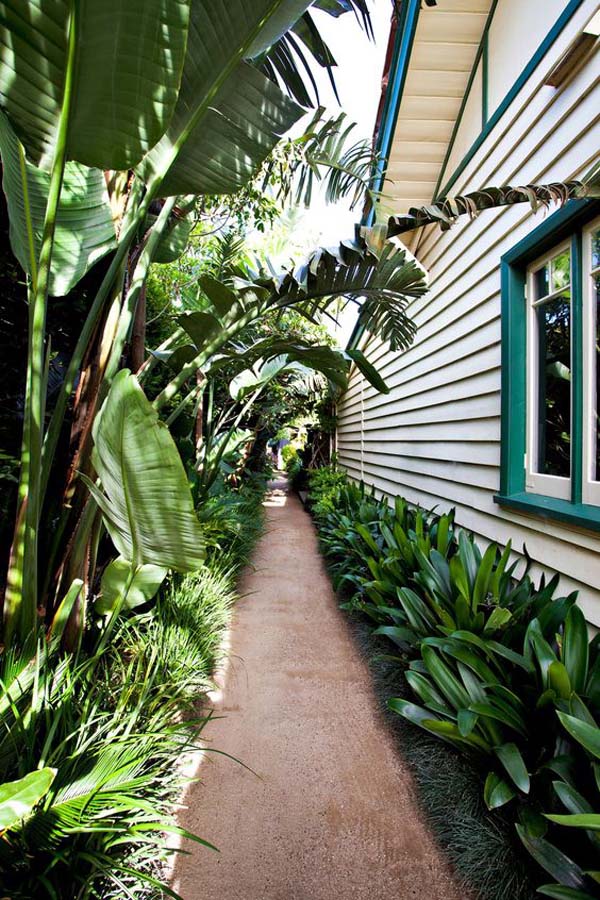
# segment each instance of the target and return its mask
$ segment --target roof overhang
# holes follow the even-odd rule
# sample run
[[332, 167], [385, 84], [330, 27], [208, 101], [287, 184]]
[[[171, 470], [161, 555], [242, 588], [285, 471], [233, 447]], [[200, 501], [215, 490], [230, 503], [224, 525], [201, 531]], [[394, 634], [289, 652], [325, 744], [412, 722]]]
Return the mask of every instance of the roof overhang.
[[[411, 23], [406, 15], [402, 19], [402, 8], [409, 9], [410, 0], [403, 0], [399, 28], [393, 40], [397, 46], [411, 38], [409, 47], [400, 61], [404, 71], [392, 71], [385, 91], [388, 96], [393, 89], [395, 78], [400, 87], [391, 136], [387, 147], [380, 147], [387, 160], [386, 177], [381, 212], [404, 213], [411, 207], [429, 204], [434, 197], [446, 156], [482, 43], [490, 13], [495, 5], [494, 0], [437, 0], [436, 6], [417, 5], [415, 20]], [[412, 24], [412, 35], [407, 35], [406, 30]], [[381, 130], [386, 122], [384, 113]]]

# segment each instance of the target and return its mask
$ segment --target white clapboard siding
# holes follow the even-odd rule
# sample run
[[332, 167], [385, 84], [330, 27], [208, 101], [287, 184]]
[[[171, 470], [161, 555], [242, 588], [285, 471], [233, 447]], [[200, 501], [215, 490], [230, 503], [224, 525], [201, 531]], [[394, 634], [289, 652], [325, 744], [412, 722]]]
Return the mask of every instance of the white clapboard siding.
[[[501, 508], [492, 499], [499, 488], [500, 442], [500, 257], [538, 225], [546, 213], [535, 214], [525, 205], [483, 213], [472, 221], [464, 216], [448, 233], [431, 226], [408, 237], [411, 249], [429, 272], [430, 292], [412, 303], [408, 311], [419, 328], [414, 345], [404, 353], [392, 353], [379, 340], [365, 337], [360, 345], [385, 379], [391, 393], [378, 395], [356, 370], [352, 372], [348, 390], [339, 402], [337, 446], [340, 461], [352, 478], [362, 478], [384, 496], [400, 494], [425, 507], [456, 508], [457, 522], [485, 541], [511, 542], [517, 556], [525, 543], [536, 575], [551, 573], [559, 560], [563, 575], [561, 594], [578, 589], [582, 608], [590, 621], [600, 626], [600, 539], [592, 532]], [[596, 0], [583, 3], [532, 76], [457, 179], [451, 193], [463, 193], [492, 184], [540, 182], [581, 177], [597, 159], [600, 146], [600, 53], [592, 54], [583, 67], [558, 89], [543, 86], [544, 77], [595, 10]], [[503, 24], [499, 18], [493, 34], [495, 48], [501, 45]], [[506, 73], [490, 72], [490, 82], [501, 84]], [[432, 144], [429, 160], [440, 159], [440, 145]], [[518, 19], [524, 5], [508, 0]], [[489, 58], [496, 67], [501, 57], [494, 51]], [[545, 6], [546, 13], [558, 5], [553, 1]], [[403, 142], [411, 138], [402, 130]]]
[[537, 43], [547, 33], [566, 6], [565, 0], [522, 0], [501, 0], [497, 5], [488, 36], [489, 73], [488, 84], [490, 113], [495, 110], [537, 48]]

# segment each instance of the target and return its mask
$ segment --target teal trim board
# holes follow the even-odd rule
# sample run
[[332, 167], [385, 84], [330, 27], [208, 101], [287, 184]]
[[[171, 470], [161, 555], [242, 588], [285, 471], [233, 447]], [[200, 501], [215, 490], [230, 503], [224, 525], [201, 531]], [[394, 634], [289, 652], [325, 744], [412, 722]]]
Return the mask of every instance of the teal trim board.
[[[444, 186], [442, 190], [436, 189], [434, 200], [446, 197], [470, 161], [535, 71], [572, 17], [585, 0], [570, 0], [561, 14], [519, 76], [496, 110], [489, 117], [485, 126]], [[439, 180], [444, 177], [444, 167]], [[444, 165], [447, 164], [448, 155]], [[467, 91], [471, 88], [469, 84]]]
[[488, 35], [498, 2], [498, 0], [492, 0], [482, 34], [467, 83], [440, 171], [434, 192], [434, 200], [438, 195], [463, 117], [464, 113], [480, 62], [482, 63], [482, 129], [485, 125], [488, 117], [487, 101], [488, 87], [487, 73], [488, 53]]
[[523, 492], [507, 496], [499, 494], [493, 498], [500, 506], [512, 509], [544, 519], [557, 521], [570, 525], [594, 531], [600, 531], [600, 507], [581, 503], [572, 503], [568, 501]]
[[572, 301], [571, 305], [572, 339], [571, 377], [572, 411], [571, 462], [572, 504], [582, 504], [583, 478], [583, 380], [584, 376], [583, 365], [583, 331], [582, 236], [580, 230], [571, 237], [571, 285]]
[[[375, 185], [375, 191], [381, 191], [384, 183], [406, 79], [420, 11], [421, 0], [404, 0], [401, 7], [394, 51], [382, 118], [377, 138], [376, 149], [380, 156], [377, 166], [377, 179]], [[375, 210], [369, 216], [371, 225]]]
[[[582, 227], [600, 212], [600, 200], [581, 200], [569, 202], [536, 228], [502, 257], [501, 264], [501, 447], [500, 492], [493, 498], [500, 505], [594, 530], [600, 530], [600, 507], [582, 503], [583, 388], [582, 352], [583, 348], [582, 295]], [[527, 368], [526, 352], [527, 340], [525, 289], [527, 266], [534, 260], [567, 238], [571, 239], [572, 263], [572, 488], [571, 501], [554, 499], [526, 492], [525, 480]]]
[[482, 75], [482, 129], [486, 126], [489, 116], [488, 89], [489, 51], [489, 46], [488, 29], [487, 27], [482, 38], [483, 45], [481, 57]]
[[[375, 191], [381, 191], [384, 183], [405, 84], [421, 6], [421, 0], [405, 0], [401, 6], [393, 54], [382, 116], [375, 148], [380, 157], [377, 167], [377, 178], [374, 185]], [[356, 347], [365, 330], [357, 321], [347, 345], [348, 349]], [[376, 210], [372, 208], [363, 224], [369, 226], [373, 224]]]

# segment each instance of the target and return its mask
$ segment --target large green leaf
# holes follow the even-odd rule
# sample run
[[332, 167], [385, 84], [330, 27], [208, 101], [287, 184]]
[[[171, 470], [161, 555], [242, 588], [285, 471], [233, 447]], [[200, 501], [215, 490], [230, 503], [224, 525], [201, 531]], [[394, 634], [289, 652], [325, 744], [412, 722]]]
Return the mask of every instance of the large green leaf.
[[123, 370], [115, 377], [110, 391], [95, 421], [93, 430], [94, 446], [92, 461], [102, 483], [102, 491], [86, 480], [103, 513], [106, 526], [120, 555], [137, 567], [149, 564], [179, 571], [190, 571], [200, 567], [204, 557], [204, 543], [202, 529], [196, 516], [184, 468], [172, 437], [145, 396], [136, 379], [128, 370]]
[[65, 78], [69, 13], [73, 5], [77, 11], [77, 58], [73, 112], [69, 136], [68, 158], [105, 169], [126, 169], [138, 163], [142, 157], [162, 136], [171, 118], [177, 98], [185, 55], [191, 0], [80, 0], [75, 4], [65, 0], [4, 0], [0, 5], [0, 103], [8, 114], [31, 159], [46, 169], [51, 164]]
[[237, 0], [228, 0], [226, 7], [229, 15], [236, 16], [232, 26], [236, 28], [241, 14], [245, 17], [246, 25], [254, 25], [256, 12], [260, 12], [262, 22], [251, 45], [245, 54], [246, 58], [256, 58], [274, 44], [281, 36], [295, 25], [305, 12], [312, 4], [312, 0], [266, 0], [255, 0], [250, 4]]
[[484, 787], [484, 801], [488, 809], [493, 809], [498, 808], [504, 805], [514, 798], [515, 794], [514, 790], [505, 780], [501, 778], [494, 772], [490, 772], [486, 779]]
[[[305, 370], [313, 370], [319, 372], [343, 390], [347, 387], [348, 364], [343, 354], [327, 346], [299, 347], [290, 342], [288, 346], [288, 351], [269, 359], [251, 369], [246, 369], [234, 377], [230, 384], [230, 394], [237, 402], [253, 391], [268, 384], [281, 374], [307, 374]], [[286, 347], [285, 341], [281, 341], [281, 346]]]
[[423, 660], [428, 671], [437, 686], [456, 710], [463, 708], [468, 708], [470, 704], [470, 699], [469, 695], [452, 671], [435, 652], [430, 646], [422, 646], [422, 653]]
[[301, 372], [302, 368], [311, 369], [320, 373], [343, 391], [348, 387], [348, 377], [349, 365], [343, 353], [323, 345], [303, 347], [291, 347], [286, 354], [288, 361], [293, 364], [298, 363]]
[[563, 781], [554, 781], [553, 785], [555, 792], [569, 811], [574, 814], [585, 813], [593, 813], [593, 809], [590, 803], [578, 792], [569, 784]]
[[387, 705], [390, 710], [402, 716], [414, 724], [429, 730], [431, 722], [439, 719], [434, 713], [408, 701], [398, 698], [392, 698], [388, 700]]
[[376, 369], [359, 349], [354, 348], [346, 351], [349, 358], [354, 362], [361, 373], [372, 386], [381, 393], [388, 394], [390, 390], [385, 382]]
[[478, 715], [488, 717], [494, 720], [502, 723], [522, 734], [526, 739], [530, 736], [525, 722], [521, 716], [507, 704], [501, 704], [500, 701], [494, 702], [476, 702], [471, 704], [470, 709]]
[[95, 611], [101, 615], [109, 614], [124, 596], [124, 608], [133, 609], [146, 603], [153, 598], [167, 575], [167, 569], [163, 567], [149, 564], [142, 565], [135, 572], [131, 579], [131, 563], [127, 560], [120, 557], [108, 564], [103, 573], [101, 581], [101, 595], [95, 604]]
[[554, 884], [552, 885], [543, 885], [537, 888], [537, 892], [545, 896], [551, 897], [555, 900], [594, 900], [594, 897], [586, 891], [581, 891], [577, 889], [563, 886], [563, 885]]
[[533, 619], [528, 626], [525, 637], [525, 644], [530, 643], [539, 666], [544, 689], [548, 687], [549, 673], [549, 669], [552, 664], [558, 661], [553, 649], [543, 636], [540, 625], [537, 619]]
[[237, 294], [230, 288], [220, 281], [207, 275], [202, 275], [199, 279], [199, 283], [204, 293], [217, 312], [219, 316], [225, 316], [230, 312], [238, 300]]
[[522, 756], [517, 746], [514, 743], [510, 742], [494, 748], [495, 753], [513, 782], [522, 792], [529, 793], [530, 787], [530, 779]]
[[600, 728], [583, 721], [576, 717], [560, 712], [556, 712], [562, 724], [569, 734], [587, 750], [599, 759], [600, 757]]
[[548, 682], [549, 688], [555, 692], [560, 697], [568, 700], [572, 692], [572, 687], [568, 672], [565, 666], [560, 661], [554, 661], [548, 668]]
[[390, 344], [391, 350], [406, 349], [413, 341], [417, 328], [407, 315], [406, 308], [411, 300], [421, 296], [427, 291], [426, 273], [406, 250], [387, 244], [379, 257], [372, 253], [364, 241], [344, 241], [334, 250], [318, 249], [301, 265], [288, 272], [284, 277], [272, 281], [278, 306], [289, 305], [306, 299], [306, 311], [313, 316], [330, 304], [333, 298], [342, 298], [360, 305], [358, 325]]
[[488, 754], [490, 750], [490, 745], [482, 738], [478, 734], [472, 734], [462, 735], [457, 725], [452, 722], [436, 720], [424, 723], [430, 731], [443, 739], [456, 743], [460, 746], [465, 746]]
[[[66, 166], [57, 217], [49, 289], [50, 296], [62, 296], [67, 294], [93, 264], [116, 245], [116, 237], [103, 173], [98, 169], [86, 167], [70, 161]], [[21, 163], [24, 163], [29, 210], [35, 259], [39, 257], [50, 178], [48, 174], [20, 157], [19, 143], [6, 117], [0, 112], [0, 150], [3, 166], [3, 188], [7, 199], [10, 225], [10, 242], [14, 253], [25, 271], [31, 274], [31, 255], [28, 237], [28, 226]]]
[[[268, 274], [264, 269], [257, 274], [248, 268], [233, 281], [239, 298], [224, 316], [222, 323], [231, 339], [246, 325], [261, 318], [268, 309], [294, 308], [302, 315], [312, 318], [341, 298], [358, 303], [365, 320], [360, 323], [383, 340], [388, 340], [392, 348], [410, 346], [416, 328], [405, 312], [410, 299], [421, 296], [427, 290], [423, 270], [403, 252], [389, 245], [380, 258], [371, 253], [363, 240], [342, 242], [337, 250], [318, 249], [301, 265], [279, 275]], [[212, 355], [221, 350], [222, 342], [209, 340], [200, 348], [197, 357], [188, 363], [154, 401], [155, 408], [161, 409]], [[453, 623], [449, 616], [448, 626]]]
[[517, 824], [516, 828], [520, 838], [524, 845], [537, 862], [563, 885], [576, 889], [585, 887], [585, 878], [582, 869], [568, 857], [544, 838], [532, 835], [525, 827]]
[[[172, 218], [169, 222], [166, 230], [162, 237], [154, 254], [153, 262], [162, 264], [174, 262], [184, 253], [187, 247], [191, 233], [195, 224], [194, 218], [188, 214], [180, 218]], [[149, 216], [149, 224], [153, 224]]]
[[546, 818], [557, 824], [570, 827], [581, 828], [596, 831], [600, 831], [600, 814], [590, 813], [580, 813], [576, 814], [547, 814]]
[[293, 24], [310, 4], [304, 0], [253, 0], [252, 4], [240, 0], [193, 0], [186, 58], [179, 97], [168, 131], [139, 168], [144, 180], [160, 179], [160, 196], [184, 194], [217, 194], [234, 192], [245, 184], [282, 136], [303, 113], [279, 88], [245, 60], [260, 52]]
[[197, 311], [183, 314], [177, 318], [177, 322], [186, 332], [192, 339], [197, 350], [201, 350], [205, 345], [213, 341], [213, 339], [223, 331], [222, 325], [216, 317], [208, 312]]
[[252, 369], [245, 369], [233, 378], [229, 385], [229, 392], [231, 396], [236, 402], [240, 402], [246, 397], [255, 391], [263, 387], [280, 374], [285, 371], [288, 362], [286, 356], [279, 356], [259, 366], [256, 366]]
[[56, 774], [56, 770], [52, 768], [45, 768], [29, 773], [19, 780], [0, 784], [0, 832], [15, 825], [24, 817], [28, 815], [37, 804], [48, 792]]
[[582, 610], [574, 604], [569, 610], [565, 623], [562, 652], [564, 664], [567, 670], [572, 688], [577, 693], [582, 693], [585, 689], [588, 670], [589, 640], [586, 621]]

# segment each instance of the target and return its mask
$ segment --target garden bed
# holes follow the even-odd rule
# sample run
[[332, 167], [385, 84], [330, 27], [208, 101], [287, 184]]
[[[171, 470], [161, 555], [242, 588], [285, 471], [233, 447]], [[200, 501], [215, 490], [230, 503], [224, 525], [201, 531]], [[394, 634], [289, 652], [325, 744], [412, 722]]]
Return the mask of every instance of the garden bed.
[[600, 756], [600, 663], [597, 638], [590, 643], [586, 624], [574, 594], [558, 598], [559, 575], [535, 585], [526, 570], [518, 576], [510, 546], [479, 548], [473, 537], [455, 525], [453, 512], [439, 515], [413, 507], [400, 497], [391, 505], [332, 469], [320, 469], [311, 476], [309, 500], [332, 579], [366, 649], [378, 691], [403, 753], [411, 763], [431, 824], [465, 883], [485, 899], [530, 898], [536, 890], [549, 897], [583, 900], [599, 896], [597, 877], [598, 763]]
[[0, 797], [0, 812], [5, 818], [13, 807], [22, 818], [27, 803], [31, 811], [20, 828], [5, 831], [0, 846], [0, 875], [3, 891], [13, 900], [68, 897], [157, 899], [176, 895], [162, 883], [164, 864], [170, 856], [168, 846], [182, 831], [175, 824], [174, 811], [185, 781], [178, 765], [182, 756], [201, 748], [199, 741], [206, 720], [202, 700], [209, 688], [236, 593], [236, 581], [262, 529], [265, 479], [250, 478], [238, 491], [224, 489], [198, 509], [200, 520], [204, 520], [208, 547], [206, 563], [198, 572], [170, 578], [152, 604], [121, 620], [103, 650], [90, 640], [74, 657], [61, 654], [59, 644], [44, 640], [2, 658], [2, 677], [12, 704], [4, 703], [1, 712], [3, 728], [0, 745], [5, 780], [21, 786], [17, 795]]

